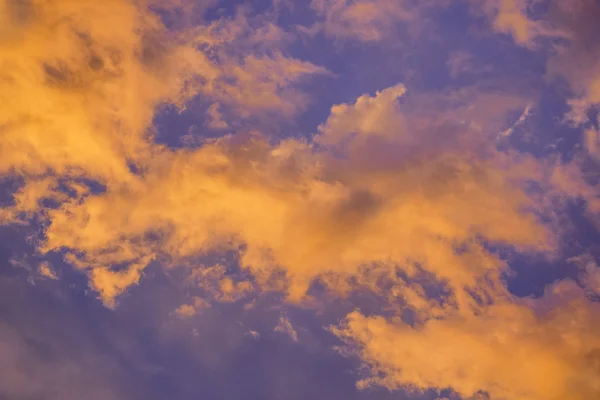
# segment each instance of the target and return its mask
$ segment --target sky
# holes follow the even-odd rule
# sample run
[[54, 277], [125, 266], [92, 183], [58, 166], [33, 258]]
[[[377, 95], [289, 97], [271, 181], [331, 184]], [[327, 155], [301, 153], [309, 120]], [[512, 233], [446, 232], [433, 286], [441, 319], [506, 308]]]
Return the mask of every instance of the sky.
[[591, 400], [600, 395], [600, 2], [585, 0], [0, 0], [0, 399], [21, 400], [237, 400]]

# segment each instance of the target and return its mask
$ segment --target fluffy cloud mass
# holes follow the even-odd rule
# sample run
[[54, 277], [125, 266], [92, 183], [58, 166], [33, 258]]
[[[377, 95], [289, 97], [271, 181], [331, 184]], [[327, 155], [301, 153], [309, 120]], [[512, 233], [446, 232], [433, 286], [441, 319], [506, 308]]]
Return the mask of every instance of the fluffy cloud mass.
[[[158, 324], [163, 345], [172, 334], [164, 325], [190, 327], [194, 337], [201, 336], [195, 323], [215, 319], [213, 307], [228, 316], [239, 306], [238, 324], [257, 341], [273, 332], [289, 336], [287, 346], [328, 346], [284, 308], [314, 315], [343, 355], [363, 362], [357, 388], [382, 387], [417, 397], [430, 390], [463, 399], [486, 397], [493, 400], [584, 400], [600, 396], [600, 352], [597, 248], [593, 238], [600, 226], [598, 180], [600, 79], [594, 19], [600, 12], [594, 2], [583, 0], [546, 5], [526, 0], [447, 1], [313, 0], [304, 4], [276, 0], [264, 8], [219, 1], [107, 0], [103, 2], [56, 0], [0, 0], [0, 168], [3, 179], [0, 221], [11, 237], [21, 235], [25, 254], [11, 246], [9, 260], [27, 273], [28, 284], [85, 287], [116, 315], [160, 296], [156, 281], [170, 283], [168, 322]], [[7, 324], [1, 329], [23, 352], [4, 350], [16, 364], [25, 357], [40, 372], [43, 358]], [[264, 310], [262, 325], [272, 309], [278, 312], [267, 327], [244, 326], [245, 315]], [[17, 383], [0, 380], [0, 394], [30, 396]], [[504, 66], [505, 60], [521, 62], [525, 72]], [[43, 378], [34, 391], [40, 394], [53, 378]], [[464, 20], [464, 30], [447, 24], [452, 18]]]
[[530, 307], [513, 303], [492, 304], [482, 314], [429, 320], [418, 326], [411, 326], [401, 321], [387, 321], [381, 317], [366, 317], [356, 312], [349, 315], [342, 329], [334, 329], [335, 333], [358, 345], [357, 350], [366, 363], [370, 364], [373, 376], [360, 381], [360, 385], [381, 384], [392, 389], [405, 386], [419, 390], [450, 387], [462, 396], [469, 397], [483, 391], [493, 399], [588, 399], [598, 395], [600, 388], [598, 361], [600, 340], [595, 324], [598, 307], [584, 298], [579, 289], [572, 283], [561, 283], [550, 288], [544, 299], [533, 301]]

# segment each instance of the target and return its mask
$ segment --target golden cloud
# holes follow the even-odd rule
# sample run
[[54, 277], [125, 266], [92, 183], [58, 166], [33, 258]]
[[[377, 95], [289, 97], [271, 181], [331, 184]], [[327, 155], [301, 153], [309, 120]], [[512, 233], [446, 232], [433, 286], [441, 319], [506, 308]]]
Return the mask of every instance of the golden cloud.
[[333, 332], [345, 340], [369, 367], [369, 375], [359, 383], [360, 387], [376, 384], [392, 389], [403, 387], [419, 391], [430, 389], [452, 389], [462, 396], [469, 397], [485, 391], [492, 399], [536, 400], [583, 399], [596, 398], [600, 393], [600, 337], [597, 324], [598, 305], [586, 299], [579, 288], [572, 282], [564, 281], [548, 288], [544, 298], [527, 301], [499, 301], [486, 308], [482, 313], [467, 315], [451, 315], [441, 319], [430, 319], [420, 325], [412, 326], [399, 320], [387, 320], [382, 317], [366, 317], [357, 312], [350, 313], [341, 327], [332, 328]]
[[565, 32], [558, 27], [551, 21], [546, 18], [536, 18], [532, 17], [533, 11], [537, 4], [536, 0], [491, 0], [477, 1], [469, 0], [472, 8], [477, 14], [482, 14], [491, 21], [491, 28], [498, 33], [509, 35], [516, 44], [535, 50], [540, 39], [545, 38], [566, 38]]
[[[553, 253], [559, 233], [544, 214], [558, 197], [586, 198], [590, 211], [600, 212], [597, 190], [586, 185], [576, 164], [561, 165], [497, 149], [496, 137], [506, 130], [506, 113], [526, 107], [532, 99], [476, 87], [404, 98], [406, 88], [399, 84], [331, 108], [330, 114], [311, 139], [287, 139], [275, 142], [259, 132], [239, 132], [201, 143], [197, 148], [172, 149], [154, 142], [152, 122], [160, 105], [184, 106], [199, 95], [208, 102], [209, 127], [234, 130], [222, 116], [228, 112], [240, 118], [290, 118], [303, 109], [310, 98], [295, 85], [306, 77], [329, 73], [323, 68], [285, 55], [285, 44], [292, 39], [268, 18], [253, 18], [243, 11], [206, 25], [187, 23], [169, 32], [144, 1], [112, 0], [93, 2], [54, 0], [23, 2], [0, 0], [0, 173], [23, 181], [0, 215], [2, 223], [26, 222], [36, 216], [44, 228], [37, 251], [63, 251], [66, 261], [88, 273], [90, 286], [110, 308], [119, 296], [141, 280], [148, 264], [156, 259], [166, 267], [185, 265], [203, 255], [232, 250], [248, 280], [232, 275], [221, 265], [189, 267], [189, 281], [201, 294], [174, 311], [177, 316], [188, 319], [210, 305], [207, 299], [231, 303], [265, 290], [282, 290], [290, 302], [305, 301], [312, 284], [321, 279], [332, 295], [342, 295], [361, 285], [389, 299], [391, 318], [353, 313], [333, 332], [347, 341], [373, 372], [362, 383], [419, 389], [448, 387], [467, 397], [484, 390], [493, 397], [531, 400], [587, 399], [599, 394], [597, 308], [568, 283], [554, 285], [542, 299], [521, 301], [508, 293], [501, 276], [510, 266], [492, 247], [500, 244], [517, 250]], [[327, 36], [380, 41], [398, 22], [413, 20], [415, 13], [396, 1], [312, 0]], [[526, 1], [501, 0], [482, 4], [498, 31], [510, 33], [518, 43], [527, 44], [546, 31], [527, 18]], [[580, 78], [558, 55], [555, 68], [569, 78], [587, 104], [596, 101], [595, 63]], [[442, 299], [428, 294], [422, 276], [444, 289]], [[276, 329], [298, 339], [292, 324], [283, 315]], [[597, 272], [586, 269], [588, 290], [597, 290]], [[412, 325], [398, 317], [407, 307], [416, 313]], [[160, 7], [181, 7], [186, 2], [162, 1]], [[49, 278], [57, 277], [47, 265], [38, 272]], [[526, 185], [533, 180], [539, 187], [537, 193]], [[585, 32], [574, 31], [575, 36], [588, 38]]]
[[[420, 115], [411, 122], [410, 117], [402, 114], [396, 100], [405, 89], [398, 85], [372, 97], [362, 95], [354, 105], [336, 105], [314, 142], [344, 148], [346, 157], [341, 159], [328, 152], [315, 151], [313, 144], [289, 139], [274, 146], [258, 134], [227, 136], [194, 150], [155, 150], [151, 164], [126, 187], [109, 187], [105, 192], [67, 199], [58, 208], [44, 211], [50, 223], [42, 250], [70, 249], [70, 261], [84, 268], [92, 268], [91, 281], [107, 303], [137, 280], [149, 260], [166, 255], [174, 262], [208, 252], [245, 247], [240, 256], [240, 265], [252, 271], [264, 287], [279, 270], [286, 273], [288, 295], [293, 300], [303, 299], [312, 281], [328, 273], [350, 276], [358, 274], [362, 266], [371, 264], [396, 265], [414, 272], [416, 263], [450, 284], [458, 297], [465, 287], [475, 285], [477, 278], [503, 270], [503, 263], [484, 249], [478, 238], [541, 250], [552, 247], [551, 235], [530, 211], [537, 206], [519, 185], [520, 180], [538, 177], [528, 163], [489, 149], [483, 152], [480, 143], [445, 125], [423, 125]], [[131, 265], [124, 270], [112, 271], [111, 265]]]
[[[572, 90], [572, 98], [570, 102], [573, 109], [569, 118], [578, 123], [582, 123], [588, 120], [586, 113], [591, 106], [600, 104], [600, 63], [597, 58], [600, 51], [596, 22], [600, 16], [600, 7], [597, 2], [588, 0], [578, 0], [558, 3], [552, 6], [548, 18], [565, 33], [566, 41], [556, 45], [556, 51], [547, 64], [550, 76], [560, 76], [567, 80]], [[591, 131], [586, 144], [593, 155], [595, 150]]]
[[[35, 3], [1, 0], [3, 24], [0, 32], [1, 82], [1, 99], [5, 106], [0, 113], [2, 131], [0, 172], [40, 176], [52, 172], [60, 175], [85, 176], [103, 183], [128, 184], [135, 180], [127, 163], [143, 163], [151, 152], [148, 133], [157, 106], [164, 103], [182, 105], [193, 96], [203, 93], [255, 111], [262, 108], [279, 110], [285, 114], [293, 113], [296, 104], [303, 104], [307, 100], [301, 93], [287, 88], [300, 76], [323, 70], [308, 63], [290, 59], [278, 53], [271, 57], [255, 52], [248, 53], [241, 61], [218, 64], [197, 48], [200, 32], [175, 37], [164, 28], [156, 15], [150, 12], [143, 3], [124, 0], [110, 0], [101, 4], [49, 0]], [[264, 94], [256, 101], [249, 101], [244, 94], [258, 91]]]

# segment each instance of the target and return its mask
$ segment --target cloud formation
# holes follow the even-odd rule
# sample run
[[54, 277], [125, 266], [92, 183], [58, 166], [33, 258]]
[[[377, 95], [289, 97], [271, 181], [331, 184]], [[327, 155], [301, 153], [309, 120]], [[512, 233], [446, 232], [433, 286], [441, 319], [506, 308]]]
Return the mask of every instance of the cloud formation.
[[[3, 179], [0, 222], [26, 237], [34, 260], [37, 284], [64, 285], [73, 267], [106, 307], [116, 309], [144, 290], [144, 283], [159, 276], [178, 286], [168, 302], [169, 326], [191, 327], [211, 314], [265, 308], [280, 313], [283, 306], [344, 320], [318, 322], [343, 343], [342, 353], [362, 360], [364, 375], [358, 386], [408, 390], [415, 396], [427, 390], [452, 391], [462, 398], [487, 395], [492, 400], [585, 400], [600, 395], [599, 283], [596, 248], [581, 249], [576, 230], [591, 238], [600, 226], [600, 199], [597, 184], [599, 77], [596, 21], [600, 8], [591, 0], [555, 3], [545, 8], [530, 0], [464, 0], [456, 10], [448, 1], [312, 0], [298, 23], [296, 7], [281, 1], [262, 10], [210, 1], [163, 0], [31, 1], [0, 0], [0, 173]], [[113, 362], [81, 359], [44, 376], [45, 362], [10, 324], [0, 323], [0, 332], [11, 344], [6, 365], [30, 359], [36, 374], [47, 377], [24, 393], [25, 377], [18, 371], [0, 382], [0, 394], [31, 397], [53, 389], [80, 364], [102, 370], [102, 379], [89, 381], [97, 399], [121, 396], [120, 389], [109, 384]], [[552, 277], [539, 273], [545, 292], [539, 297], [517, 297], [511, 290], [512, 281], [530, 260], [546, 265], [576, 265]], [[424, 77], [436, 83], [448, 72], [445, 64], [433, 74], [427, 68], [448, 58], [450, 81], [442, 85], [412, 85], [410, 68], [388, 43], [399, 39], [416, 42], [400, 48], [410, 57], [419, 57], [415, 48], [425, 46], [435, 58], [422, 60]], [[173, 124], [160, 133], [157, 121], [167, 109], [194, 116], [195, 137], [174, 147], [160, 141], [180, 128]], [[376, 63], [398, 64], [387, 77], [370, 70], [369, 90], [345, 75], [365, 54]], [[507, 78], [481, 47], [497, 43], [500, 56], [519, 54], [526, 74]], [[303, 328], [301, 339], [284, 313], [273, 330], [290, 336], [296, 349], [318, 340]], [[434, 36], [422, 28], [443, 19], [452, 22], [464, 5], [464, 33], [442, 25]], [[245, 332], [253, 336], [274, 328], [272, 324]], [[298, 42], [296, 26], [312, 35]], [[482, 68], [471, 53], [490, 58]], [[321, 39], [336, 53], [323, 55]], [[306, 84], [316, 76], [326, 77], [317, 85]], [[375, 301], [355, 300], [366, 293]], [[530, 78], [544, 70], [545, 79]], [[19, 259], [9, 248], [7, 259]], [[568, 151], [557, 152], [562, 142]]]
[[[141, 168], [153, 152], [149, 131], [157, 106], [166, 103], [182, 107], [186, 101], [201, 93], [232, 104], [245, 112], [270, 109], [289, 115], [306, 101], [301, 93], [288, 88], [299, 76], [323, 70], [308, 63], [287, 58], [277, 51], [270, 56], [257, 51], [247, 53], [242, 59], [216, 61], [210, 58], [211, 46], [203, 52], [195, 46], [206, 41], [207, 30], [216, 44], [235, 41], [236, 37], [222, 37], [209, 26], [198, 32], [178, 36], [166, 30], [156, 14], [151, 13], [144, 2], [113, 0], [101, 5], [54, 1], [48, 1], [36, 4], [3, 0], [3, 31], [0, 35], [0, 51], [4, 60], [2, 70], [2, 97], [5, 104], [0, 119], [3, 131], [1, 172], [36, 176], [36, 182], [23, 188], [23, 193], [31, 202], [36, 190], [53, 189], [52, 185], [59, 185], [47, 173], [92, 179], [111, 185], [130, 184], [136, 180], [130, 169], [130, 163]], [[244, 99], [245, 94], [259, 91], [263, 98]], [[252, 40], [264, 41], [259, 35], [271, 35], [270, 31], [259, 31]], [[79, 185], [71, 190], [84, 190]]]
[[282, 315], [279, 320], [278, 324], [275, 326], [274, 331], [288, 335], [294, 342], [298, 342], [298, 335], [296, 331], [293, 327], [289, 319], [284, 315]]
[[[279, 270], [285, 271], [290, 299], [300, 300], [316, 278], [329, 273], [351, 276], [359, 273], [361, 267], [370, 264], [400, 265], [410, 273], [417, 264], [444, 280], [448, 279], [458, 292], [465, 285], [474, 285], [476, 277], [502, 269], [501, 263], [483, 248], [477, 238], [540, 250], [551, 246], [551, 235], [530, 211], [537, 207], [518, 182], [537, 177], [537, 171], [524, 162], [493, 150], [475, 153], [483, 145], [451, 125], [424, 124], [420, 119], [402, 115], [397, 99], [405, 90], [398, 85], [372, 97], [364, 95], [355, 104], [335, 106], [315, 139], [315, 143], [333, 147], [331, 151], [317, 152], [311, 143], [287, 139], [274, 147], [258, 134], [229, 136], [191, 151], [160, 150], [136, 182], [126, 187], [63, 202], [60, 207], [46, 211], [50, 223], [43, 250], [70, 249], [70, 262], [90, 268], [93, 287], [109, 302], [130, 285], [139, 281], [141, 271], [150, 260], [166, 256], [176, 262], [202, 253], [246, 247], [240, 253], [240, 265], [251, 270], [260, 284], [270, 286], [271, 278]], [[128, 265], [124, 270], [116, 271], [101, 265]], [[336, 146], [346, 158], [334, 156]], [[381, 154], [376, 161], [368, 156], [374, 152]]]
[[399, 23], [409, 21], [416, 16], [415, 9], [405, 1], [391, 1], [385, 0], [381, 1], [365, 0], [354, 1], [344, 0], [311, 0], [311, 6], [323, 20], [311, 28], [313, 31], [322, 29], [325, 35], [342, 39], [353, 39], [364, 42], [375, 42], [389, 36], [395, 29]]
[[349, 314], [341, 329], [335, 328], [335, 333], [356, 346], [356, 351], [370, 367], [369, 375], [359, 385], [381, 384], [391, 389], [407, 387], [421, 392], [430, 388], [444, 389], [450, 388], [466, 399], [483, 391], [493, 399], [509, 399], [521, 400], [588, 399], [600, 395], [600, 379], [598, 367], [600, 339], [596, 326], [598, 305], [586, 299], [579, 288], [572, 282], [562, 282], [549, 288], [543, 298], [519, 304], [519, 301], [501, 302], [492, 305], [480, 314], [459, 317], [453, 316], [442, 319], [431, 319], [414, 327], [399, 320], [388, 321], [382, 317], [366, 317], [357, 312]]
[[[152, 178], [146, 175], [164, 174], [175, 163], [194, 162], [185, 155], [172, 154], [153, 143], [150, 127], [157, 107], [166, 103], [182, 107], [186, 101], [201, 93], [233, 105], [244, 113], [270, 109], [288, 116], [306, 101], [304, 95], [287, 87], [300, 75], [323, 71], [309, 63], [290, 59], [277, 50], [269, 55], [259, 50], [252, 51], [239, 60], [223, 52], [220, 60], [211, 60], [208, 53], [219, 50], [222, 43], [237, 43], [238, 33], [223, 34], [223, 27], [197, 27], [189, 34], [174, 35], [166, 30], [157, 16], [149, 11], [146, 3], [135, 3], [123, 0], [112, 0], [105, 4], [70, 3], [51, 1], [38, 5], [22, 6], [12, 1], [2, 1], [5, 9], [1, 49], [5, 61], [2, 70], [2, 94], [5, 104], [0, 121], [3, 131], [1, 172], [25, 179], [25, 183], [14, 197], [14, 206], [3, 210], [3, 220], [12, 222], [31, 217], [34, 213], [50, 211], [52, 226], [48, 233], [45, 250], [74, 246], [77, 252], [98, 252], [97, 257], [87, 254], [94, 267], [90, 274], [94, 287], [109, 300], [140, 278], [140, 272], [153, 255], [133, 249], [110, 249], [111, 233], [69, 225], [77, 218], [69, 208], [80, 203], [89, 196], [92, 203], [100, 198], [107, 199], [125, 192], [143, 192]], [[263, 46], [267, 37], [280, 41], [276, 28], [267, 27], [250, 38]], [[63, 223], [78, 231], [77, 236], [65, 242]], [[110, 265], [126, 261], [131, 263], [126, 271], [110, 272]], [[41, 202], [48, 200], [63, 204], [58, 209], [44, 210]], [[235, 27], [245, 20], [243, 14], [233, 21], [222, 20], [221, 25]], [[96, 182], [107, 197], [95, 195], [89, 181]], [[207, 34], [214, 43], [202, 51], [196, 46], [207, 42]], [[262, 98], [244, 99], [250, 93], [261, 93]], [[203, 158], [210, 150], [190, 157]], [[210, 162], [210, 156], [198, 162]], [[150, 232], [150, 226], [138, 228]], [[55, 38], [50, 44], [46, 37]]]

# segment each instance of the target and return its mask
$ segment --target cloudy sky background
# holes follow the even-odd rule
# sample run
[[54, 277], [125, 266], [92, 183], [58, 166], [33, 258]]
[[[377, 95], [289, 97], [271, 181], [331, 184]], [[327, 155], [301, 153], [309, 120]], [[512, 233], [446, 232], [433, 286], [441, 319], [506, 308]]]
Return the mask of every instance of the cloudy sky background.
[[600, 191], [600, 5], [594, 0], [103, 0], [0, 0], [0, 294], [0, 399], [241, 399], [588, 400], [600, 396]]

